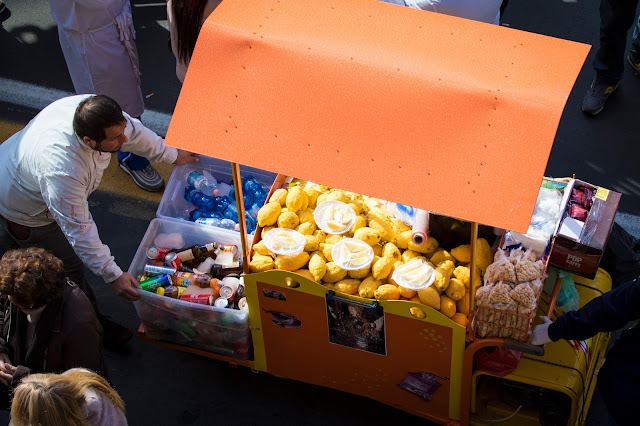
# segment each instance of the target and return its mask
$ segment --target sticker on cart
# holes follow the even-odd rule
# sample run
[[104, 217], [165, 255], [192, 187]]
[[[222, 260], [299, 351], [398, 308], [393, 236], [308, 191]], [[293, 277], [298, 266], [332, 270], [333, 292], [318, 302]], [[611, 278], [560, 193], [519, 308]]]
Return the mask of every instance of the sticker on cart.
[[276, 325], [282, 328], [293, 329], [302, 327], [302, 323], [298, 317], [294, 315], [288, 313], [268, 310], [263, 311], [272, 315], [271, 321]]
[[329, 337], [331, 343], [385, 356], [386, 355], [385, 320], [383, 307], [376, 302], [369, 304], [335, 296], [335, 294], [328, 293], [326, 297], [326, 303]]
[[286, 301], [286, 295], [282, 292], [275, 290], [267, 289], [263, 289], [263, 296], [268, 298], [277, 300]]
[[334, 200], [321, 202], [316, 208], [313, 214], [316, 224], [320, 229], [329, 234], [343, 234], [347, 232], [353, 227], [356, 217], [356, 212], [352, 207], [345, 203]]

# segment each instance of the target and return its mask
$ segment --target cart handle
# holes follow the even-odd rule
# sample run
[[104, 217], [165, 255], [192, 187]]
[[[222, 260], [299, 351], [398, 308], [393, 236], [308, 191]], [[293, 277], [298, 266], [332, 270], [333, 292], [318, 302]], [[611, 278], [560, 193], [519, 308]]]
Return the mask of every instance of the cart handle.
[[539, 356], [543, 356], [545, 352], [544, 350], [544, 346], [539, 346], [526, 343], [507, 340], [505, 340], [503, 346], [506, 348], [533, 355]]
[[557, 300], [561, 286], [562, 282], [562, 278], [558, 276], [555, 283], [553, 291], [551, 295], [551, 296], [548, 309], [546, 315], [548, 318], [552, 318], [556, 305]]

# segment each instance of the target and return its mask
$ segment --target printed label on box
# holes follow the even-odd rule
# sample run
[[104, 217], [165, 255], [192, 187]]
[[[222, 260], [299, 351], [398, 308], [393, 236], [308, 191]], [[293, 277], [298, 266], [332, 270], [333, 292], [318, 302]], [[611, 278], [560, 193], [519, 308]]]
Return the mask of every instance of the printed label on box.
[[609, 193], [609, 190], [605, 188], [599, 187], [597, 187], [596, 198], [602, 200], [602, 201], [606, 201], [608, 197]]

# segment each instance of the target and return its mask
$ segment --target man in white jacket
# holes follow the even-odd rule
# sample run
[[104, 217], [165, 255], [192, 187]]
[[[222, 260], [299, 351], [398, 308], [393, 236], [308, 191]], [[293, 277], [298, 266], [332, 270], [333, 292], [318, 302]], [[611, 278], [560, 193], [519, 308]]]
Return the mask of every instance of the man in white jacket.
[[136, 289], [140, 287], [136, 279], [117, 265], [108, 247], [101, 242], [96, 225], [89, 210], [87, 198], [98, 186], [112, 154], [122, 148], [154, 161], [180, 165], [199, 160], [194, 154], [163, 145], [163, 139], [121, 110], [117, 102], [104, 95], [79, 95], [60, 99], [45, 108], [20, 131], [0, 145], [0, 256], [12, 246], [28, 247], [37, 246], [47, 249], [63, 261], [68, 277], [84, 290], [95, 305], [95, 298], [85, 279], [83, 263], [94, 273], [110, 283], [116, 294], [129, 300], [138, 299]]

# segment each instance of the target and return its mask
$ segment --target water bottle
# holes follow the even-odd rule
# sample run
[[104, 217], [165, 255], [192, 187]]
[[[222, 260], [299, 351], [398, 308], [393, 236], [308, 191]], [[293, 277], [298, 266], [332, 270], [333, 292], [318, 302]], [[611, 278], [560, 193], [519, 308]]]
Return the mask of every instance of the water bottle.
[[225, 218], [221, 220], [220, 227], [225, 229], [234, 230], [235, 230], [236, 222], [233, 221], [233, 220]]
[[257, 216], [259, 209], [260, 211], [260, 206], [258, 203], [254, 203], [246, 213], [253, 219], [253, 221], [257, 222]]
[[184, 194], [183, 196], [186, 201], [190, 203], [191, 203], [190, 199], [192, 191], [196, 191], [196, 189], [195, 187], [188, 185], [190, 186], [186, 186], [184, 190]]
[[220, 214], [222, 214], [229, 205], [231, 201], [226, 197], [222, 197], [218, 196], [211, 199], [213, 207], [212, 211], [214, 211]]
[[249, 176], [246, 181], [243, 185], [243, 187], [250, 195], [256, 202], [261, 198], [266, 197], [265, 191], [263, 189], [260, 183], [253, 177]]
[[219, 213], [212, 211], [194, 210], [190, 215], [190, 216], [189, 220], [198, 222], [197, 221], [200, 219], [205, 219], [214, 218], [219, 220], [223, 218], [222, 217]]
[[194, 222], [203, 225], [219, 227], [221, 226], [221, 219], [214, 217], [207, 218], [203, 217], [199, 218]]
[[196, 189], [192, 189], [188, 194], [185, 194], [186, 201], [194, 205], [199, 209], [205, 211], [214, 211], [214, 206], [212, 200], [212, 198], [205, 195], [200, 191]]
[[230, 185], [230, 191], [228, 195], [226, 196], [231, 200], [235, 200], [235, 190], [234, 185]]
[[235, 203], [230, 203], [226, 208], [223, 213], [223, 217], [233, 220], [237, 223], [238, 217], [238, 211], [236, 206]]
[[247, 233], [250, 234], [254, 232], [256, 228], [257, 224], [257, 221], [247, 212], [245, 213], [245, 218], [247, 230]]
[[187, 183], [192, 186], [199, 190], [204, 194], [210, 196], [212, 195], [217, 196], [221, 193], [220, 192], [217, 187], [217, 183], [214, 178], [208, 179], [201, 173], [196, 171], [192, 171], [187, 177]]
[[187, 207], [183, 208], [179, 214], [178, 218], [182, 220], [190, 220], [190, 216], [193, 211], [197, 209], [196, 205], [190, 204]]
[[219, 196], [226, 196], [232, 199], [233, 195], [229, 196], [232, 189], [232, 186], [224, 182], [218, 182], [217, 187], [220, 192]]

